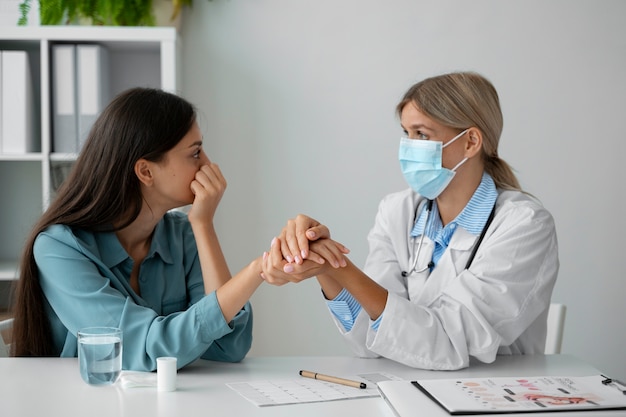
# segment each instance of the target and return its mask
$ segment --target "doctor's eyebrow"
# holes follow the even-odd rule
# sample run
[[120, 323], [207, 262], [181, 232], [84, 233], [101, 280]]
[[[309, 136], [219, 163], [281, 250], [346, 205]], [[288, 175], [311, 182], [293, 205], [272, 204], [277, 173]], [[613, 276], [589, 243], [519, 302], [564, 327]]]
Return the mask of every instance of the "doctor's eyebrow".
[[401, 127], [404, 131], [413, 130], [423, 130], [427, 131], [431, 133], [434, 133], [435, 131], [427, 126], [423, 124], [419, 123], [420, 124], [413, 124], [407, 127], [404, 127], [401, 123]]

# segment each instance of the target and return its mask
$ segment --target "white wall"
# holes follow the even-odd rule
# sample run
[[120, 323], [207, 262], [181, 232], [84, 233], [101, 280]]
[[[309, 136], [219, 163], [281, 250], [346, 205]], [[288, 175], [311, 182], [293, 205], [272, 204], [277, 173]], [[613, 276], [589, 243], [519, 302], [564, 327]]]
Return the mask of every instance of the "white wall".
[[[525, 189], [539, 197], [555, 217], [559, 236], [561, 269], [553, 300], [569, 305], [563, 349], [613, 375], [626, 378], [624, 306], [626, 279], [621, 261], [625, 228], [622, 162], [626, 156], [624, 121], [626, 89], [626, 2], [618, 0], [521, 0], [504, 2], [496, 0], [453, 1], [381, 0], [197, 0], [184, 17], [182, 94], [199, 107], [208, 155], [220, 164], [230, 184], [218, 213], [219, 233], [232, 270], [237, 271], [265, 250], [289, 217], [304, 211], [330, 226], [333, 236], [351, 249], [354, 262], [362, 266], [367, 252], [366, 236], [382, 196], [405, 187], [396, 158], [400, 128], [394, 114], [395, 104], [410, 85], [425, 77], [453, 70], [476, 70], [489, 78], [499, 91], [506, 122], [499, 154], [513, 165]], [[296, 286], [262, 287], [252, 299], [255, 310], [255, 339], [251, 355], [340, 355], [349, 353], [333, 326], [314, 280]]]

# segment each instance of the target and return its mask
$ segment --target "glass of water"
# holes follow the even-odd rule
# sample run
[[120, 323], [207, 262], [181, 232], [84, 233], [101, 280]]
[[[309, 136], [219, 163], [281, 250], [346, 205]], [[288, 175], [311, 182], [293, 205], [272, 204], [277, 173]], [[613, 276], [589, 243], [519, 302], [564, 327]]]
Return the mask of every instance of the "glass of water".
[[89, 384], [94, 385], [110, 385], [116, 382], [122, 369], [122, 332], [119, 328], [105, 327], [91, 327], [82, 329], [78, 333], [78, 354], [80, 374], [83, 380]]

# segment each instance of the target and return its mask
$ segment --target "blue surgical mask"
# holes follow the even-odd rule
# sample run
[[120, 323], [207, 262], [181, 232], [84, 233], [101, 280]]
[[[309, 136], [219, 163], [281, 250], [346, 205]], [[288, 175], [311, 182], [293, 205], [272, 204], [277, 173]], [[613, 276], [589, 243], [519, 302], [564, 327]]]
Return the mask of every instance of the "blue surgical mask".
[[401, 138], [399, 153], [399, 158], [401, 169], [406, 181], [413, 190], [428, 199], [432, 200], [438, 197], [449, 184], [455, 175], [456, 171], [467, 159], [466, 157], [452, 169], [442, 168], [442, 155], [443, 149], [455, 141], [468, 131], [466, 129], [445, 144], [438, 141], [407, 139], [409, 138]]

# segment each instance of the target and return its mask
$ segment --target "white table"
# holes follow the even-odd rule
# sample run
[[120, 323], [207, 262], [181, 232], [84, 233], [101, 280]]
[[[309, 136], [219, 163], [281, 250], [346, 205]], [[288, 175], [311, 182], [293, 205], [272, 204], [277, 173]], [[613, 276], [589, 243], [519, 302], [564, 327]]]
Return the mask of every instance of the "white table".
[[[123, 389], [118, 385], [95, 388], [84, 383], [79, 375], [77, 359], [39, 358], [0, 358], [0, 415], [8, 417], [37, 416], [89, 417], [108, 416], [168, 416], [201, 417], [288, 416], [394, 417], [393, 412], [381, 397], [316, 403], [262, 407], [257, 407], [226, 385], [230, 382], [297, 379], [299, 370], [304, 369], [343, 377], [372, 372], [385, 372], [407, 379], [461, 377], [563, 375], [579, 376], [597, 374], [599, 370], [569, 355], [501, 356], [492, 364], [473, 363], [471, 367], [460, 371], [448, 372], [425, 371], [406, 367], [385, 359], [362, 359], [347, 357], [250, 357], [237, 364], [222, 363], [199, 360], [178, 372], [178, 389], [173, 392], [157, 392], [156, 388], [141, 388]], [[599, 415], [603, 417], [614, 416], [626, 416], [626, 411], [608, 411], [594, 414], [585, 412], [545, 414], [554, 417]], [[446, 411], [438, 410], [426, 417], [447, 416]], [[423, 415], [416, 409], [416, 416]]]

